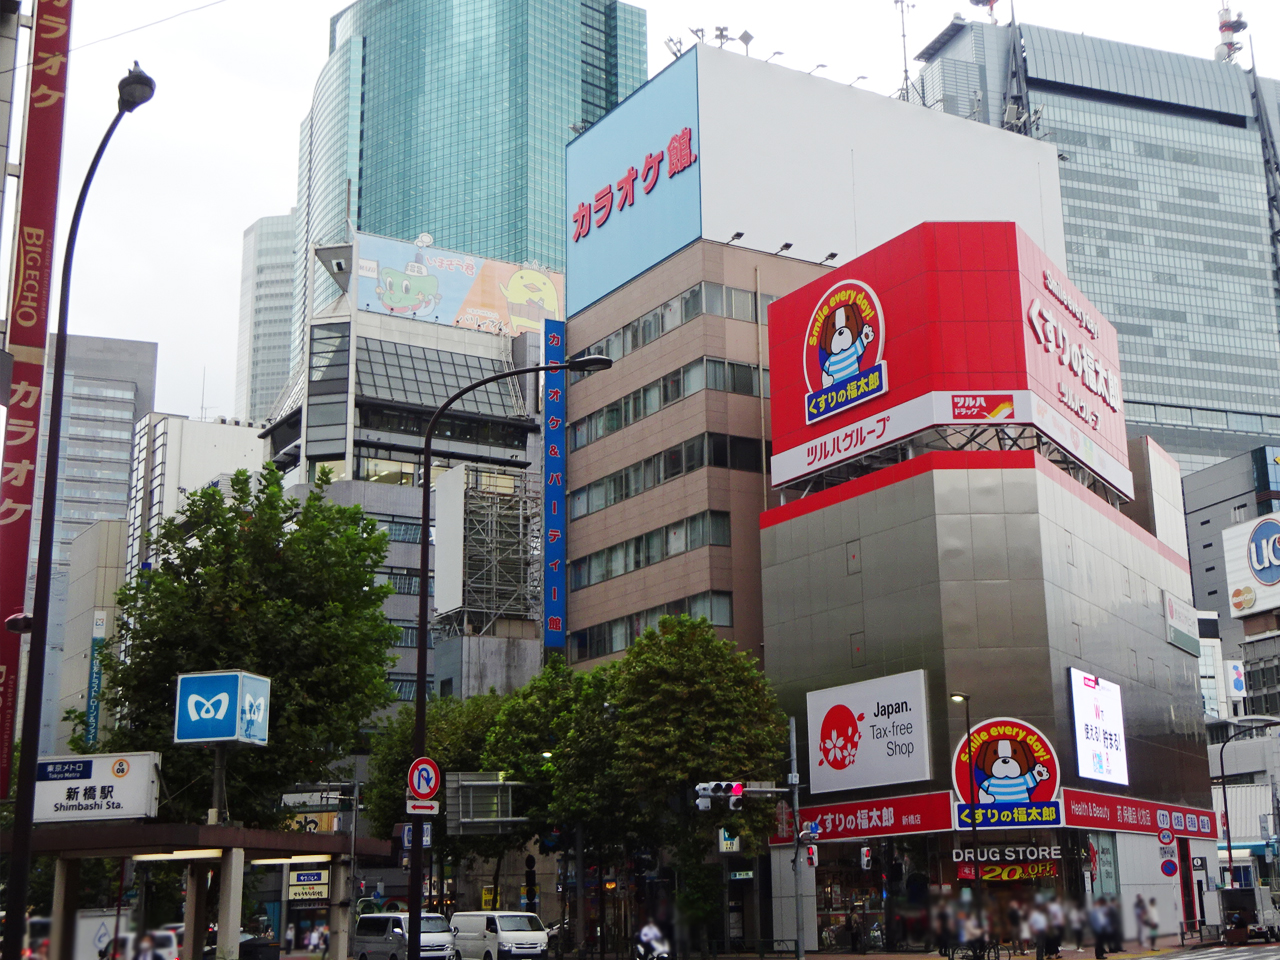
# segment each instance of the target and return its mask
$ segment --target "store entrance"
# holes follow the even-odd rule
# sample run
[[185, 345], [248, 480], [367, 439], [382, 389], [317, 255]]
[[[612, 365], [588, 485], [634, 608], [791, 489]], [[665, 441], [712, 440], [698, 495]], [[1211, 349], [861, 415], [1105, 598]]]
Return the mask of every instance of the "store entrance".
[[932, 944], [929, 912], [930, 892], [940, 883], [941, 869], [938, 840], [934, 834], [909, 837], [876, 839], [860, 842], [837, 842], [820, 844], [819, 865], [815, 870], [819, 948], [838, 951], [925, 949]]

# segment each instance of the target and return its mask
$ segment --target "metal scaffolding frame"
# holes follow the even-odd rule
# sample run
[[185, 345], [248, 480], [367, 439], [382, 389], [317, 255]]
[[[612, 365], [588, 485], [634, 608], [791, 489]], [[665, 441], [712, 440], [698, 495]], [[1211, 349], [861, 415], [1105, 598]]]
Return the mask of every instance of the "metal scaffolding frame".
[[1032, 426], [1022, 425], [996, 426], [976, 426], [942, 426], [924, 431], [900, 442], [879, 449], [783, 487], [782, 491], [784, 503], [829, 488], [932, 451], [994, 451], [1031, 450], [1039, 453], [1086, 488], [1113, 506], [1119, 508], [1128, 498], [1109, 486], [1055, 443]]
[[467, 464], [463, 505], [463, 602], [460, 608], [438, 616], [438, 636], [488, 633], [499, 619], [540, 620], [541, 586], [535, 572], [541, 553], [542, 523], [540, 490], [529, 473], [503, 471]]

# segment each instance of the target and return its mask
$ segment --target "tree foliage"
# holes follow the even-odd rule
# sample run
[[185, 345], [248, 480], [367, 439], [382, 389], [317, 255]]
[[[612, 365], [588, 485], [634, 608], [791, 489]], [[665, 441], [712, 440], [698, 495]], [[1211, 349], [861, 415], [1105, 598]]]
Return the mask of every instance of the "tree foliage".
[[121, 589], [117, 641], [103, 654], [103, 715], [113, 718], [95, 750], [158, 750], [164, 755], [160, 818], [180, 822], [203, 821], [212, 793], [212, 752], [171, 743], [177, 674], [224, 669], [242, 669], [272, 678], [269, 746], [231, 752], [227, 773], [228, 807], [232, 818], [250, 825], [278, 826], [288, 817], [279, 800], [294, 784], [328, 780], [338, 775], [334, 765], [350, 753], [374, 713], [394, 699], [386, 680], [391, 645], [399, 630], [384, 617], [381, 604], [393, 588], [376, 583], [376, 570], [385, 558], [387, 539], [359, 507], [343, 507], [324, 498], [329, 479], [325, 470], [304, 502], [285, 496], [281, 472], [268, 464], [255, 490], [246, 471], [237, 472], [225, 497], [214, 487], [193, 492], [175, 517], [165, 520], [151, 542], [152, 564]]

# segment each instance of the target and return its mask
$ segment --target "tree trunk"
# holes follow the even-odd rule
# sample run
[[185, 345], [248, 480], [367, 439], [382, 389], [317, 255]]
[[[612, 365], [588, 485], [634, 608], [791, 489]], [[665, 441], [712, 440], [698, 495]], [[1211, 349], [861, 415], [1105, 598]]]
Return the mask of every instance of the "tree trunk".
[[501, 899], [500, 894], [500, 874], [503, 861], [505, 855], [505, 851], [501, 851], [498, 855], [495, 861], [493, 877], [493, 889], [494, 895], [492, 909], [496, 910], [501, 909], [500, 903]]

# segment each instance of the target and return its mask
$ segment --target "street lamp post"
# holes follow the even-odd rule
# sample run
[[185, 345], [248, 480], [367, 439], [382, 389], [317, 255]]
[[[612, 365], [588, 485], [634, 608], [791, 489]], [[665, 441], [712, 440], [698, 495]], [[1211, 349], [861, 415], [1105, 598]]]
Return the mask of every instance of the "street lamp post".
[[152, 99], [156, 82], [141, 70], [136, 60], [133, 67], [118, 85], [118, 111], [102, 139], [86, 173], [70, 223], [63, 263], [49, 407], [49, 424], [31, 637], [26, 674], [21, 732], [22, 738], [17, 780], [2, 954], [3, 960], [20, 960], [22, 954], [30, 873], [36, 765], [48, 631], [63, 402], [71, 276], [76, 241], [87, 194], [108, 143], [125, 114]]
[[[431, 468], [433, 436], [439, 420], [452, 405], [466, 395], [486, 385], [509, 378], [537, 372], [591, 372], [609, 369], [613, 361], [606, 356], [589, 355], [561, 363], [518, 368], [483, 378], [455, 392], [434, 412], [425, 431], [422, 485], [422, 526], [416, 669], [414, 745], [415, 757], [426, 756], [426, 686], [430, 623], [429, 568], [429, 535], [431, 515]], [[409, 870], [409, 920], [407, 960], [420, 960], [421, 911], [420, 906], [423, 878], [422, 838], [425, 818], [421, 815], [410, 815], [412, 828]]]
[[1228, 880], [1230, 888], [1235, 886], [1231, 836], [1228, 806], [1227, 786], [1225, 778], [1225, 747], [1229, 742], [1247, 731], [1253, 731], [1280, 726], [1280, 720], [1276, 720], [1257, 724], [1243, 725], [1223, 741], [1220, 748], [1220, 764], [1219, 771], [1223, 794], [1223, 823], [1228, 855]]
[[977, 823], [974, 809], [976, 805], [975, 792], [976, 783], [970, 714], [970, 704], [971, 696], [962, 692], [955, 692], [950, 695], [951, 701], [964, 704], [966, 749], [968, 755], [969, 775], [968, 779], [969, 783], [970, 826], [975, 859], [974, 863], [975, 879], [974, 912], [980, 924], [981, 922], [982, 879], [977, 857]]

